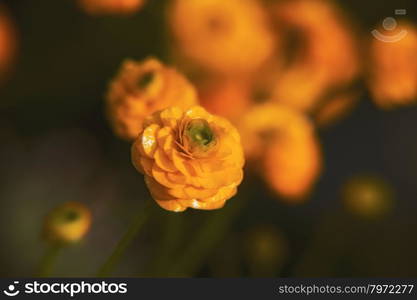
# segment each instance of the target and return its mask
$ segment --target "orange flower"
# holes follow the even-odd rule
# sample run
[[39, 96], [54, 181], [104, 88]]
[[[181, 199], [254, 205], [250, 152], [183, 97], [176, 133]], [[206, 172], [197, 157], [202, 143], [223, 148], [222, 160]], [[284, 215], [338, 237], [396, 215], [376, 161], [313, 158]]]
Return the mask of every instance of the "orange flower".
[[79, 202], [71, 201], [60, 205], [53, 210], [46, 216], [44, 224], [44, 232], [45, 238], [49, 241], [59, 243], [72, 243], [81, 240], [89, 230], [91, 223], [91, 212], [85, 205]]
[[4, 76], [4, 75], [8, 70], [13, 60], [16, 50], [16, 34], [11, 20], [4, 6], [0, 5], [0, 78]]
[[242, 169], [244, 162], [243, 152], [240, 142], [240, 137], [236, 129], [226, 120], [220, 117], [212, 115], [198, 105], [187, 110], [183, 110], [177, 107], [172, 107], [155, 113], [144, 122], [144, 129], [132, 146], [132, 161], [137, 170], [145, 175], [145, 181], [152, 196], [161, 207], [167, 210], [178, 212], [183, 211], [188, 207], [207, 210], [220, 208], [224, 206], [226, 200], [234, 196], [243, 177]]
[[201, 88], [201, 93], [200, 104], [211, 113], [222, 116], [232, 121], [234, 121], [242, 115], [249, 107], [251, 103], [249, 86], [246, 82], [239, 80], [234, 80], [231, 79], [227, 80], [222, 80], [221, 82], [209, 83], [208, 85]]
[[201, 105], [207, 109], [211, 113], [220, 115], [230, 120], [236, 124], [238, 120], [254, 103], [263, 103], [271, 99], [271, 91], [276, 82], [279, 72], [281, 60], [274, 58], [268, 60], [266, 63], [259, 67], [257, 71], [250, 74], [246, 74], [242, 76], [212, 76], [206, 74], [200, 77], [196, 84], [199, 92]]
[[[395, 42], [385, 42], [374, 38], [371, 43], [370, 48], [370, 62], [369, 86], [374, 100], [377, 105], [382, 108], [389, 108], [406, 104], [415, 103], [417, 98], [417, 29], [415, 25], [405, 23], [400, 25], [398, 30], [405, 30], [407, 33], [403, 38]], [[388, 32], [382, 28], [378, 30], [386, 36], [396, 36], [401, 32]]]
[[349, 85], [356, 77], [360, 70], [357, 42], [351, 35], [352, 28], [348, 24], [333, 2], [324, 0], [295, 0], [293, 1], [283, 1], [276, 4], [271, 8], [278, 24], [278, 30], [284, 35], [288, 36], [287, 40], [299, 42], [287, 46], [291, 59], [288, 60], [288, 67], [283, 70], [281, 75], [278, 79], [274, 92], [275, 100], [305, 111], [311, 110], [329, 88]]
[[119, 136], [127, 140], [132, 140], [136, 138], [142, 129], [143, 120], [149, 115], [158, 110], [175, 105], [185, 109], [197, 103], [197, 98], [195, 90], [185, 77], [184, 77], [175, 70], [164, 65], [154, 58], [150, 58], [140, 63], [129, 60], [127, 60], [122, 64], [121, 69], [116, 77], [111, 82], [107, 96], [107, 113], [114, 131]]
[[307, 195], [310, 191], [320, 172], [321, 166], [320, 148], [314, 136], [309, 135], [290, 137], [280, 139], [266, 150], [265, 156], [263, 160], [264, 174], [266, 180], [273, 190], [285, 198], [293, 202], [298, 202], [304, 200]]
[[182, 54], [204, 68], [217, 73], [238, 74], [253, 71], [271, 55], [274, 47], [274, 38], [269, 29], [263, 8], [255, 0], [200, 0], [196, 1], [182, 0], [174, 0], [168, 12], [168, 20], [179, 49]]
[[312, 124], [300, 113], [288, 107], [272, 103], [266, 103], [254, 107], [243, 117], [239, 127], [247, 156], [256, 162], [261, 161], [260, 171], [262, 175], [271, 187], [275, 191], [286, 199], [292, 201], [302, 201], [314, 184], [321, 170], [321, 152], [314, 131]]
[[87, 13], [94, 15], [119, 14], [129, 14], [133, 13], [137, 11], [145, 4], [145, 0], [78, 0], [79, 6]]

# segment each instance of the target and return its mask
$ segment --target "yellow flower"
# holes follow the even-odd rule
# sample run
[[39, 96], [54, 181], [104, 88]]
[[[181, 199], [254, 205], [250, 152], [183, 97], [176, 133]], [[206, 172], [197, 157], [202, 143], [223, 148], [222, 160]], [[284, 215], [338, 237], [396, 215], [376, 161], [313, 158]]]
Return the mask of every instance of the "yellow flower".
[[288, 62], [288, 66], [282, 70], [282, 74], [278, 79], [273, 94], [274, 100], [291, 106], [304, 111], [311, 111], [329, 89], [344, 87], [351, 84], [358, 75], [360, 70], [357, 42], [352, 35], [353, 28], [346, 20], [332, 1], [322, 0], [296, 0], [292, 1], [282, 1], [274, 4], [271, 10], [278, 24], [278, 29], [284, 36], [283, 40], [299, 41], [293, 45], [289, 45], [291, 53], [291, 58]]
[[114, 131], [117, 135], [127, 140], [135, 140], [142, 129], [143, 120], [149, 115], [158, 110], [174, 105], [185, 109], [198, 103], [195, 89], [186, 79], [174, 69], [166, 66], [154, 58], [150, 58], [140, 63], [128, 60], [123, 63], [119, 72], [110, 84], [109, 90], [107, 96], [107, 114]]
[[129, 14], [133, 13], [137, 11], [145, 4], [145, 0], [78, 0], [79, 6], [87, 13], [94, 15], [119, 14]]
[[16, 37], [16, 33], [14, 29], [14, 26], [4, 6], [0, 4], [0, 80], [8, 70], [14, 58], [16, 50], [16, 43], [17, 45]]
[[242, 119], [239, 126], [246, 155], [254, 161], [260, 172], [272, 189], [289, 201], [296, 202], [303, 200], [314, 184], [321, 170], [321, 151], [312, 124], [308, 121], [304, 115], [291, 108], [273, 103], [266, 103], [260, 105], [254, 106]]
[[46, 239], [51, 242], [60, 243], [72, 243], [81, 240], [89, 230], [91, 223], [91, 212], [85, 205], [79, 202], [71, 201], [60, 205], [54, 209], [46, 216], [44, 224], [44, 234]]
[[145, 175], [145, 181], [152, 196], [161, 207], [167, 210], [178, 212], [190, 207], [197, 209], [215, 209], [223, 207], [226, 200], [234, 196], [243, 177], [243, 172], [242, 168], [244, 163], [243, 151], [240, 142], [240, 137], [236, 129], [226, 120], [220, 117], [211, 115], [200, 106], [196, 106], [184, 111], [178, 107], [172, 107], [155, 113], [144, 122], [144, 129], [132, 146], [132, 161], [137, 170]]
[[[407, 33], [403, 38], [395, 42], [386, 42], [373, 38], [370, 47], [370, 69], [368, 82], [373, 99], [378, 106], [385, 109], [407, 104], [416, 103], [417, 95], [417, 29], [415, 25], [405, 23], [401, 23], [397, 30], [405, 30]], [[379, 31], [386, 36], [397, 36], [402, 32], [388, 32], [380, 27]]]
[[174, 0], [168, 11], [168, 21], [178, 48], [181, 53], [202, 67], [216, 73], [239, 74], [253, 71], [259, 66], [272, 54], [274, 47], [274, 37], [268, 26], [264, 10], [256, 0], [200, 0], [196, 1], [184, 0]]

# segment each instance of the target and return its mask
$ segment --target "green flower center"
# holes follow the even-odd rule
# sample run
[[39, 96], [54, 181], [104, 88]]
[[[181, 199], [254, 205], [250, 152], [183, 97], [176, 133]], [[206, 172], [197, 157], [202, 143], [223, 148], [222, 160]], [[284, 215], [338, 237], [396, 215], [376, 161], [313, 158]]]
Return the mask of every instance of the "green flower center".
[[140, 76], [137, 82], [137, 84], [140, 89], [144, 89], [145, 88], [153, 81], [155, 77], [155, 73], [153, 71], [150, 71], [146, 72]]
[[192, 143], [199, 146], [206, 147], [212, 144], [215, 140], [215, 134], [206, 120], [200, 119], [193, 119], [195, 120], [190, 121], [187, 127], [186, 133], [188, 137]]
[[75, 221], [80, 218], [80, 214], [77, 211], [73, 210], [68, 210], [64, 212], [63, 217], [62, 215], [63, 222], [68, 223]]

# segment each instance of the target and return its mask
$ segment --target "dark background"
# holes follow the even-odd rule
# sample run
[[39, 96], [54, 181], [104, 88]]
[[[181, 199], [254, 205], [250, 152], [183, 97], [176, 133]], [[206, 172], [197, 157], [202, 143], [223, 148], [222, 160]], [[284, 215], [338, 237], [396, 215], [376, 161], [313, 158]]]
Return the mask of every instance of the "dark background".
[[[40, 0], [4, 0], [17, 26], [19, 43], [17, 60], [8, 80], [0, 89], [0, 276], [32, 276], [45, 247], [40, 237], [42, 218], [49, 209], [67, 200], [85, 201], [91, 208], [94, 216], [92, 230], [84, 242], [64, 250], [58, 262], [54, 276], [91, 276], [108, 255], [144, 200], [149, 197], [140, 174], [135, 171], [130, 162], [130, 145], [113, 136], [103, 113], [103, 98], [109, 80], [125, 57], [140, 59], [152, 55], [168, 62], [168, 45], [163, 15], [164, 1], [152, 0], [139, 12], [129, 17], [92, 17], [82, 12], [73, 1]], [[417, 107], [402, 108], [387, 112], [377, 109], [365, 93], [355, 111], [347, 118], [333, 127], [319, 131], [323, 148], [325, 169], [310, 200], [301, 206], [289, 206], [272, 197], [263, 182], [249, 174], [243, 183], [249, 199], [233, 224], [222, 240], [195, 269], [192, 275], [205, 276], [249, 276], [239, 245], [249, 229], [264, 224], [271, 224], [281, 231], [290, 251], [282, 269], [277, 272], [276, 276], [417, 276]], [[210, 213], [190, 210], [178, 216], [155, 208], [153, 219], [129, 250], [115, 274], [123, 276], [147, 275], [146, 270], [153, 253], [160, 250], [160, 242], [165, 226], [176, 224], [174, 228], [181, 228], [174, 252], [181, 254], [181, 246], [192, 241], [199, 226]], [[394, 209], [381, 220], [363, 220], [344, 211], [340, 196], [341, 184], [352, 175], [364, 173], [378, 174], [391, 184], [396, 194]], [[394, 9], [407, 8], [407, 17], [416, 21], [417, 1], [355, 1], [339, 1], [366, 37], [386, 16], [393, 16]], [[166, 276], [165, 265], [175, 262], [176, 256], [165, 256], [166, 262], [157, 276]], [[236, 260], [238, 266], [218, 271], [215, 264], [226, 264]]]

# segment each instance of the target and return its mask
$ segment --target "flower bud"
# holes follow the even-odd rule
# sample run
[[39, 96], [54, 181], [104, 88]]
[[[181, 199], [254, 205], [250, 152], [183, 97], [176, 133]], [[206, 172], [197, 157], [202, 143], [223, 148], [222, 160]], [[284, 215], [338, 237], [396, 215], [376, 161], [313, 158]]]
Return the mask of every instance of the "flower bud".
[[86, 235], [90, 228], [91, 222], [91, 212], [85, 205], [79, 202], [71, 201], [60, 205], [51, 211], [46, 217], [44, 223], [44, 235], [47, 240], [53, 243], [63, 244], [76, 242], [82, 239]]

